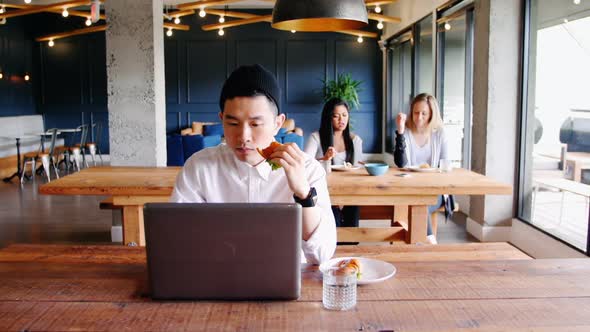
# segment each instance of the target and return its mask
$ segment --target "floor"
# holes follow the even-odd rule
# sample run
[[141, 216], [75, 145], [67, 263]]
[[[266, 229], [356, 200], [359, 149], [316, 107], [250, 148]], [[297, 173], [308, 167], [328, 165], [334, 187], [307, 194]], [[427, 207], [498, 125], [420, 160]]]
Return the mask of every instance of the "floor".
[[[98, 210], [99, 202], [105, 197], [87, 196], [72, 196], [42, 195], [38, 193], [38, 186], [44, 183], [44, 179], [38, 176], [35, 181], [28, 181], [21, 185], [15, 180], [10, 183], [0, 182], [0, 200], [2, 204], [0, 208], [0, 249], [12, 243], [111, 243], [112, 210]], [[477, 242], [477, 240], [465, 231], [465, 217], [457, 212], [451, 221], [444, 222], [444, 216], [439, 216], [438, 243], [458, 243]], [[378, 225], [379, 221], [361, 221], [362, 226]]]

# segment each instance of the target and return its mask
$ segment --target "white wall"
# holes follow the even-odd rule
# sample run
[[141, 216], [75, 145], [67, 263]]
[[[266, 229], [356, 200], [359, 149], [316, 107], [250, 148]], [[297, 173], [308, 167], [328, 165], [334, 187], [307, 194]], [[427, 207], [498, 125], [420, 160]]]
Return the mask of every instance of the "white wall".
[[435, 9], [450, 1], [448, 0], [400, 0], [393, 4], [384, 6], [384, 14], [401, 18], [401, 23], [397, 24], [386, 24], [384, 30], [382, 37], [382, 39], [387, 39], [434, 11]]

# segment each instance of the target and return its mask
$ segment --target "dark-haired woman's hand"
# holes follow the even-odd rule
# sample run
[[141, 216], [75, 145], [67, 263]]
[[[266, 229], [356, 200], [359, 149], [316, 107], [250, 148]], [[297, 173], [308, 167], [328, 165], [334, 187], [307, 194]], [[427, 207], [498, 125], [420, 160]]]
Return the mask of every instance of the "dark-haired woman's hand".
[[336, 154], [336, 151], [334, 147], [329, 147], [324, 156], [322, 159], [322, 160], [327, 161], [331, 160]]

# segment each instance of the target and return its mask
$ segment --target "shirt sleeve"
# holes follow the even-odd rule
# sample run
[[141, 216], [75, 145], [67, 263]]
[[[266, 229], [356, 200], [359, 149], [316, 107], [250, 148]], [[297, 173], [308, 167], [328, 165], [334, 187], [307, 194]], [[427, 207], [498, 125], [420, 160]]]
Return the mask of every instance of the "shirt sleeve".
[[353, 163], [354, 165], [358, 165], [360, 160], [361, 162], [364, 158], [362, 142], [363, 144], [363, 142], [359, 135], [355, 135], [353, 140], [354, 154], [354, 158]]
[[302, 242], [302, 250], [308, 263], [319, 264], [330, 259], [334, 254], [336, 247], [336, 228], [329, 195], [325, 173], [320, 164], [315, 160], [310, 160], [311, 164], [311, 169], [309, 182], [311, 186], [315, 188], [318, 196], [316, 205], [321, 209], [321, 219], [319, 224], [308, 240]]
[[440, 151], [440, 159], [449, 159], [448, 152], [448, 140], [444, 130], [442, 128], [441, 131], [441, 135], [440, 142], [441, 140]]
[[320, 142], [318, 139], [319, 136], [314, 133], [312, 133], [307, 141], [305, 145], [304, 152], [315, 159], [320, 158], [323, 156]]
[[407, 151], [406, 150], [407, 145], [404, 134], [400, 134], [396, 131], [395, 131], [394, 154], [394, 161], [397, 167], [405, 167], [408, 163]]
[[170, 202], [181, 203], [200, 203], [205, 202], [205, 200], [200, 192], [200, 187], [195, 165], [194, 165], [190, 158], [177, 176], [173, 192], [170, 198]]

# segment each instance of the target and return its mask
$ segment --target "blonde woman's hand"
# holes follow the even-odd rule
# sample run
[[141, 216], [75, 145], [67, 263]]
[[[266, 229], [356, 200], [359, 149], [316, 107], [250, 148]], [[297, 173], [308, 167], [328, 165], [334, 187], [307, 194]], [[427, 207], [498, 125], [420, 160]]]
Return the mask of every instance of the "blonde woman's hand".
[[404, 134], [405, 130], [405, 125], [407, 117], [407, 115], [403, 113], [398, 113], [397, 117], [396, 118], [397, 131], [400, 135]]

